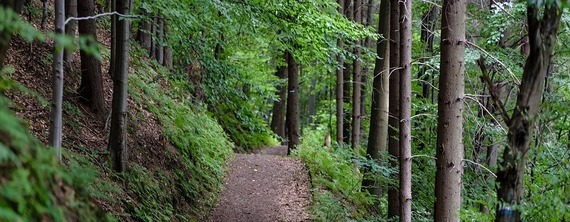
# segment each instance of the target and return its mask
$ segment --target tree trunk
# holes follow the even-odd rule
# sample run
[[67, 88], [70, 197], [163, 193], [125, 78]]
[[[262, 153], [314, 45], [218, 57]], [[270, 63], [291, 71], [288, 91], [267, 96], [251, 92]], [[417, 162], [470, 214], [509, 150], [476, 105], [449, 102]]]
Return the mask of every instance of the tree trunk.
[[[356, 59], [353, 62], [353, 92], [352, 97], [352, 134], [351, 145], [357, 155], [359, 154], [361, 125], [361, 118], [360, 101], [362, 85], [361, 76], [362, 68], [360, 60], [362, 52], [360, 47], [356, 47], [355, 52]], [[362, 23], [362, 0], [354, 0], [354, 21], [357, 23]], [[358, 39], [357, 44], [361, 45], [362, 41]]]
[[352, 129], [351, 124], [351, 114], [349, 105], [351, 104], [351, 74], [350, 76], [351, 70], [351, 65], [345, 60], [344, 66], [345, 68], [343, 75], [344, 80], [343, 81], [343, 103], [346, 104], [343, 117], [344, 118], [343, 123], [344, 121], [343, 128], [343, 138], [344, 144], [351, 144], [352, 131], [350, 130]]
[[426, 99], [430, 97], [430, 92], [431, 76], [426, 75], [426, 73], [428, 66], [422, 64], [427, 62], [428, 58], [433, 55], [433, 46], [434, 48], [433, 40], [435, 35], [436, 19], [439, 12], [438, 6], [434, 6], [430, 7], [428, 11], [422, 16], [422, 20], [421, 31], [420, 39], [425, 46], [423, 55], [420, 59], [420, 70], [417, 78], [421, 80], [422, 90], [421, 97]]
[[411, 156], [411, 75], [411, 67], [412, 63], [411, 56], [411, 45], [412, 28], [411, 24], [412, 16], [412, 0], [400, 1], [400, 22], [400, 63], [401, 68], [400, 91], [400, 130], [399, 134], [400, 152], [400, 156], [399, 160], [400, 164], [400, 201], [401, 206], [400, 213], [400, 221], [405, 222], [410, 222], [412, 217], [411, 212], [412, 195], [411, 188], [411, 165], [412, 161]]
[[[127, 99], [128, 95], [128, 77], [129, 55], [129, 37], [130, 31], [129, 20], [125, 19], [116, 21], [117, 28], [116, 39], [117, 45], [115, 58], [110, 59], [116, 59], [114, 76], [112, 76], [113, 80], [113, 98], [112, 105], [111, 128], [109, 139], [109, 150], [111, 157], [114, 171], [121, 172], [127, 170], [127, 162], [128, 158], [127, 153], [127, 107], [128, 103]], [[130, 2], [127, 0], [116, 0], [116, 5], [118, 13], [125, 15], [130, 14]]]
[[[398, 139], [399, 135], [399, 118], [400, 76], [400, 72], [399, 68], [400, 64], [399, 23], [400, 11], [398, 0], [390, 0], [390, 44], [389, 48], [390, 54], [389, 96], [389, 113], [390, 113], [388, 122], [389, 126], [388, 131], [388, 140], [389, 154], [397, 160], [399, 159], [400, 148]], [[399, 217], [400, 201], [399, 189], [390, 187], [388, 191], [388, 219]], [[391, 163], [392, 168], [397, 166], [399, 162], [395, 161]]]
[[[80, 51], [81, 63], [81, 83], [77, 91], [81, 97], [82, 101], [89, 105], [94, 113], [98, 115], [103, 120], [106, 111], [105, 106], [102, 81], [101, 62], [93, 56], [83, 51]], [[97, 32], [96, 21], [92, 19], [84, 20], [79, 21], [79, 34], [93, 37], [93, 41], [87, 41], [88, 46], [97, 44]], [[95, 6], [93, 0], [82, 0], [78, 2], [78, 15], [82, 17], [92, 16], [95, 15]]]
[[[382, 0], [380, 6], [378, 32], [382, 37], [377, 40], [377, 57], [375, 61], [375, 66], [373, 74], [372, 104], [369, 137], [367, 149], [367, 157], [376, 160], [380, 159], [380, 154], [387, 150], [388, 134], [388, 126], [389, 84], [389, 60], [390, 50], [389, 46], [390, 32], [390, 4], [389, 0]], [[363, 188], [367, 188], [370, 193], [380, 197], [381, 193], [379, 185], [372, 180], [365, 180], [361, 183]]]
[[[343, 69], [344, 61], [343, 56], [339, 53], [337, 56], [338, 67], [336, 73], [336, 122], [337, 120], [336, 129], [336, 140], [339, 145], [343, 143], [344, 135], [343, 136], [344, 120], [343, 95], [344, 90], [343, 87]], [[337, 44], [339, 48], [343, 48], [343, 44], [342, 40], [337, 40]]]
[[497, 181], [498, 185], [497, 196], [499, 200], [496, 210], [496, 216], [495, 221], [508, 221], [510, 222], [521, 221], [521, 212], [516, 206], [520, 204], [524, 195], [524, 173], [526, 161], [526, 155], [530, 148], [530, 142], [533, 135], [534, 125], [535, 120], [539, 111], [544, 85], [557, 36], [557, 32], [561, 17], [561, 9], [554, 4], [545, 4], [543, 13], [538, 7], [540, 6], [528, 3], [527, 8], [527, 13], [530, 53], [527, 59], [524, 67], [522, 81], [520, 86], [515, 108], [511, 117], [505, 121], [509, 127], [507, 137], [508, 137], [507, 146], [504, 151], [503, 156], [497, 176]]
[[[140, 43], [143, 48], [147, 50], [147, 52], [150, 52], [151, 48], [152, 41], [151, 32], [151, 23], [147, 22], [149, 20], [141, 19], [139, 23], [139, 26], [137, 32], [136, 40]], [[141, 8], [141, 12], [143, 16], [149, 16], [149, 14], [145, 9]]]
[[437, 136], [436, 165], [437, 169], [436, 173], [435, 194], [436, 194], [434, 216], [434, 221], [459, 221], [459, 212], [461, 205], [461, 198], [464, 148], [463, 143], [463, 116], [462, 116], [464, 100], [464, 76], [465, 68], [464, 64], [465, 44], [465, 24], [466, 0], [443, 0], [442, 31], [440, 73], [438, 100], [438, 131]]
[[270, 126], [274, 133], [278, 136], [282, 138], [286, 138], [285, 131], [285, 121], [287, 94], [287, 83], [283, 81], [287, 78], [287, 66], [280, 65], [277, 70], [276, 74], [283, 82], [279, 85], [277, 87], [279, 98], [279, 100], [273, 102], [273, 109], [271, 122]]
[[[78, 0], [65, 0], [65, 10], [66, 18], [73, 17], [77, 17], [78, 15], [77, 6], [78, 8], [77, 1]], [[65, 31], [66, 35], [73, 38], [74, 39], [76, 34], [77, 28], [77, 21], [69, 21], [65, 26]], [[73, 63], [74, 58], [73, 56], [74, 52], [75, 51], [65, 50], [64, 53], [64, 61], [69, 64]]]
[[164, 39], [164, 29], [163, 24], [164, 26], [163, 19], [157, 18], [157, 31], [156, 29], [157, 35], [157, 41], [155, 49], [156, 49], [155, 54], [156, 61], [160, 64], [163, 64], [164, 58], [164, 43], [163, 45]]
[[308, 122], [310, 126], [314, 121], [314, 116], [316, 113], [316, 102], [317, 96], [315, 92], [316, 82], [316, 80], [312, 80], [310, 84], [309, 98], [308, 105]]
[[298, 107], [299, 97], [298, 93], [299, 87], [299, 72], [298, 65], [295, 59], [291, 53], [287, 51], [286, 54], [288, 69], [288, 81], [287, 112], [286, 116], [287, 120], [287, 132], [289, 141], [288, 146], [288, 155], [291, 154], [292, 149], [296, 146], [300, 144], [299, 113]]
[[[53, 89], [52, 97], [50, 118], [49, 141], [49, 145], [55, 148], [56, 152], [56, 155], [60, 162], [62, 161], [62, 153], [61, 149], [62, 139], [62, 115], [63, 93], [63, 83], [64, 79], [63, 64], [63, 50], [58, 50], [59, 41], [54, 45], [53, 66], [52, 91]], [[65, 17], [64, 12], [65, 4], [64, 0], [55, 0], [55, 33], [59, 35], [64, 34], [64, 21]]]
[[[6, 54], [7, 51], [10, 45], [10, 43], [13, 33], [3, 30], [0, 34], [0, 70], [2, 70], [4, 65], [3, 61], [4, 61]], [[25, 1], [19, 0], [0, 0], [0, 5], [6, 8], [8, 8], [12, 9], [15, 13], [19, 14], [23, 6], [24, 2]]]

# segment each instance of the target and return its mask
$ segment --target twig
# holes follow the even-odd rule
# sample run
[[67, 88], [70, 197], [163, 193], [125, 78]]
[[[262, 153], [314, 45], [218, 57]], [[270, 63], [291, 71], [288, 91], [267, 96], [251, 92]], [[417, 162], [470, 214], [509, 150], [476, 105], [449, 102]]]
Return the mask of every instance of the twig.
[[492, 82], [488, 76], [488, 72], [486, 67], [484, 58], [481, 56], [477, 61], [478, 64], [481, 69], [482, 73], [481, 79], [482, 79], [484, 83], [486, 83], [489, 89], [492, 99], [497, 107], [501, 115], [507, 124], [508, 125], [510, 125], [510, 118], [506, 110], [502, 101], [497, 93], [497, 91]]
[[103, 13], [92, 16], [80, 17], [70, 17], [66, 19], [64, 23], [65, 25], [69, 22], [72, 21], [76, 21], [85, 20], [94, 19], [105, 16], [117, 15], [121, 17], [132, 18], [136, 18], [140, 16], [136, 15], [127, 15], [121, 14], [115, 11], [113, 12]]
[[496, 174], [491, 171], [491, 170], [480, 164], [473, 161], [467, 159], [463, 159], [463, 161], [473, 164], [482, 168], [489, 172], [493, 177], [497, 178]]

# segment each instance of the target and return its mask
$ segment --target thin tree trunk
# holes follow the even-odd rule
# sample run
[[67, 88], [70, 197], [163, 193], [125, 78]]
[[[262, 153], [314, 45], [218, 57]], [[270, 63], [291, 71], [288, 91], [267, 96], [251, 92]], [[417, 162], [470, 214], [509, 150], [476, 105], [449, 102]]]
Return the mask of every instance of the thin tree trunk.
[[[83, 101], [90, 106], [93, 112], [103, 119], [106, 111], [105, 106], [103, 88], [102, 82], [103, 82], [101, 67], [101, 63], [98, 59], [84, 51], [80, 51], [81, 63], [81, 83], [77, 91]], [[89, 45], [93, 45], [97, 44], [97, 29], [95, 20], [91, 19], [87, 20], [79, 20], [79, 34], [89, 36], [94, 40], [86, 42]], [[93, 0], [82, 0], [78, 2], [78, 15], [82, 17], [92, 16], [95, 15], [95, 5]]]
[[465, 44], [465, 24], [466, 0], [443, 0], [442, 31], [440, 73], [438, 100], [438, 125], [436, 159], [437, 172], [436, 172], [434, 221], [460, 221], [459, 216], [459, 211], [461, 207], [461, 198], [464, 148], [463, 143], [463, 115], [462, 117], [464, 98], [464, 76], [465, 68], [464, 64]]
[[[7, 50], [8, 50], [13, 33], [4, 31], [3, 30], [0, 34], [0, 70], [2, 70], [4, 66], [3, 62], [5, 58]], [[19, 0], [0, 0], [0, 5], [6, 8], [10, 8], [11, 9], [15, 12], [19, 14], [23, 6], [24, 2], [25, 1]]]
[[[396, 161], [391, 162], [392, 167], [398, 167], [398, 162], [400, 150], [398, 138], [399, 136], [399, 125], [400, 117], [399, 119], [400, 75], [400, 43], [399, 24], [400, 10], [398, 2], [400, 0], [390, 0], [390, 47], [390, 54], [389, 61], [390, 65], [389, 84], [389, 118], [388, 122], [389, 126], [388, 131], [388, 148], [389, 153]], [[400, 201], [399, 188], [390, 187], [388, 190], [388, 219], [399, 217]]]
[[[336, 122], [337, 120], [336, 129], [336, 140], [338, 144], [342, 144], [344, 137], [343, 133], [344, 123], [344, 119], [343, 96], [344, 91], [343, 87], [344, 85], [343, 82], [343, 69], [344, 61], [343, 56], [339, 53], [337, 56], [338, 67], [336, 73]], [[337, 40], [337, 44], [339, 48], [343, 48], [343, 44], [342, 40]], [[343, 2], [343, 0], [339, 0], [339, 2]]]
[[[110, 59], [116, 59], [114, 76], [112, 76], [113, 80], [113, 98], [112, 105], [111, 128], [109, 139], [109, 150], [111, 157], [114, 171], [122, 172], [127, 169], [128, 152], [127, 151], [127, 113], [128, 81], [129, 51], [129, 37], [130, 31], [129, 20], [125, 19], [117, 20], [116, 37], [117, 45], [115, 58]], [[116, 0], [116, 5], [118, 13], [125, 15], [130, 14], [130, 4], [129, 0]]]
[[524, 67], [522, 80], [520, 86], [515, 108], [511, 117], [506, 119], [507, 124], [509, 128], [507, 135], [508, 139], [499, 170], [497, 174], [497, 181], [498, 185], [497, 196], [499, 200], [496, 210], [496, 216], [495, 221], [504, 222], [513, 222], [520, 221], [521, 211], [516, 206], [520, 204], [524, 195], [524, 175], [526, 160], [526, 155], [530, 149], [530, 142], [533, 135], [534, 125], [535, 120], [539, 111], [544, 85], [551, 59], [557, 36], [557, 32], [561, 17], [561, 9], [554, 4], [545, 4], [543, 13], [538, 7], [540, 6], [528, 3], [527, 6], [527, 15], [530, 49], [530, 53], [527, 59]]
[[295, 59], [291, 53], [287, 51], [286, 55], [288, 67], [288, 87], [286, 123], [287, 121], [287, 132], [289, 141], [288, 146], [288, 156], [291, 152], [296, 146], [300, 144], [299, 113], [298, 107], [299, 99], [299, 70], [298, 65]]
[[[389, 78], [389, 60], [390, 50], [389, 46], [390, 32], [390, 4], [389, 0], [382, 0], [380, 6], [378, 32], [382, 37], [377, 40], [377, 57], [375, 61], [375, 66], [373, 74], [372, 104], [369, 137], [367, 149], [367, 157], [377, 161], [380, 157], [387, 149], [388, 133]], [[375, 184], [374, 180], [365, 180], [361, 183], [363, 188], [367, 188], [370, 193], [380, 197], [381, 191], [379, 184]]]
[[[78, 15], [77, 6], [78, 8], [77, 1], [78, 0], [65, 0], [65, 10], [66, 18], [73, 17], [77, 17]], [[77, 29], [77, 22], [75, 21], [69, 21], [65, 26], [65, 32], [68, 37], [72, 37], [74, 40]], [[73, 62], [74, 58], [73, 56], [74, 52], [75, 51], [65, 50], [64, 53], [64, 61], [69, 64]]]
[[309, 98], [308, 105], [308, 122], [310, 126], [314, 121], [314, 116], [316, 113], [316, 95], [315, 90], [316, 84], [316, 80], [312, 80], [310, 84]]
[[[55, 148], [57, 158], [62, 162], [62, 153], [61, 149], [62, 139], [62, 115], [63, 93], [63, 83], [64, 79], [63, 64], [63, 50], [58, 50], [59, 41], [54, 45], [53, 66], [53, 74], [52, 83], [53, 81], [52, 90], [53, 88], [51, 107], [49, 137], [49, 145]], [[65, 4], [64, 0], [55, 0], [55, 33], [61, 35], [64, 33], [64, 22], [65, 16], [64, 14]]]
[[287, 82], [284, 82], [287, 77], [287, 67], [283, 65], [278, 67], [276, 74], [283, 82], [283, 84], [278, 85], [277, 88], [279, 100], [273, 102], [273, 109], [271, 122], [270, 126], [274, 133], [278, 136], [282, 138], [286, 138], [285, 131], [285, 121], [287, 94]]
[[[361, 118], [360, 101], [362, 85], [361, 77], [362, 69], [360, 58], [362, 57], [362, 53], [360, 47], [355, 48], [355, 54], [356, 58], [353, 62], [353, 79], [352, 118], [352, 136], [351, 143], [352, 147], [357, 155], [359, 154], [360, 141], [361, 123]], [[362, 23], [362, 0], [354, 0], [354, 19], [356, 23]], [[356, 43], [360, 45], [363, 41], [359, 40]]]
[[400, 164], [400, 221], [405, 222], [411, 222], [412, 215], [411, 208], [412, 199], [411, 184], [411, 126], [411, 47], [412, 43], [411, 42], [412, 28], [411, 24], [412, 16], [412, 0], [400, 1], [400, 22], [400, 63], [402, 68], [401, 72], [400, 87], [400, 130], [399, 134], [400, 152], [399, 160]]

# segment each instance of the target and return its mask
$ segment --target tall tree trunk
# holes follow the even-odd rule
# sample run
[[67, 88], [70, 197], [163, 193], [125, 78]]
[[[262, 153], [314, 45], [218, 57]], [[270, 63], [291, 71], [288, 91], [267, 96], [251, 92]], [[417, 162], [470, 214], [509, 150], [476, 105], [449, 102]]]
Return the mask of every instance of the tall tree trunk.
[[[390, 34], [390, 4], [389, 0], [382, 0], [380, 6], [378, 32], [382, 37], [377, 40], [377, 57], [375, 61], [375, 66], [373, 74], [372, 104], [369, 137], [367, 149], [367, 157], [377, 161], [380, 158], [380, 154], [387, 150], [388, 132], [389, 79], [389, 74], [390, 62], [389, 58], [390, 52], [389, 44]], [[381, 193], [379, 185], [372, 180], [367, 179], [362, 182], [362, 187], [367, 188], [370, 193], [380, 197]]]
[[[65, 0], [65, 10], [66, 18], [73, 17], [77, 17], [78, 15], [77, 6], [78, 8], [77, 1], [78, 0]], [[77, 21], [69, 21], [65, 26], [65, 32], [68, 37], [72, 37], [74, 40], [77, 29]], [[73, 62], [74, 58], [73, 56], [74, 52], [75, 51], [65, 50], [64, 53], [64, 61], [69, 64]]]
[[[4, 65], [3, 61], [4, 61], [6, 54], [7, 51], [10, 45], [10, 43], [13, 33], [3, 30], [0, 34], [0, 70], [2, 70]], [[8, 8], [12, 9], [15, 13], [19, 14], [23, 6], [24, 2], [25, 1], [19, 0], [0, 0], [0, 5], [6, 8]]]
[[507, 146], [504, 151], [503, 156], [497, 176], [497, 181], [498, 185], [497, 196], [499, 200], [496, 210], [496, 216], [495, 221], [505, 222], [506, 221], [512, 222], [521, 221], [521, 212], [516, 206], [520, 204], [524, 195], [524, 175], [526, 160], [526, 155], [530, 148], [530, 142], [533, 136], [534, 122], [539, 111], [544, 85], [551, 59], [557, 36], [557, 32], [561, 17], [561, 9], [554, 4], [545, 4], [544, 11], [538, 8], [537, 3], [529, 3], [527, 6], [527, 15], [530, 51], [524, 67], [522, 81], [520, 86], [515, 108], [511, 117], [506, 119], [508, 127], [507, 142]]
[[279, 100], [273, 102], [273, 109], [271, 122], [270, 126], [274, 133], [278, 136], [282, 138], [286, 138], [285, 131], [285, 121], [287, 94], [287, 82], [284, 81], [287, 79], [287, 66], [283, 65], [279, 65], [276, 75], [282, 80], [282, 84], [278, 85], [277, 88]]
[[[150, 52], [151, 48], [152, 41], [151, 32], [151, 23], [149, 23], [146, 19], [151, 19], [149, 18], [143, 19], [141, 19], [139, 23], [137, 32], [136, 39], [147, 52]], [[143, 16], [150, 16], [150, 14], [144, 8], [140, 8], [141, 12]]]
[[[112, 59], [117, 57], [117, 26], [118, 16], [116, 15], [112, 15], [111, 18], [111, 36], [110, 59], [109, 63], [110, 63], [108, 72], [111, 77], [115, 76], [115, 69], [116, 59]], [[117, 11], [117, 5], [115, 0], [109, 0], [108, 2], [110, 9], [110, 11]]]
[[287, 132], [289, 141], [288, 146], [288, 156], [291, 152], [296, 146], [300, 144], [300, 139], [299, 112], [298, 108], [299, 98], [299, 70], [298, 65], [293, 55], [287, 50], [286, 54], [288, 69], [288, 81], [287, 112], [286, 116], [287, 128]]
[[[336, 140], [338, 144], [342, 144], [344, 136], [343, 133], [344, 122], [343, 93], [344, 92], [343, 85], [343, 79], [344, 79], [343, 75], [344, 67], [343, 69], [344, 62], [344, 58], [340, 52], [337, 56], [338, 67], [336, 73], [336, 122], [337, 120], [336, 129]], [[345, 1], [343, 0], [337, 0], [337, 2], [340, 6], [338, 10], [341, 14], [343, 13]], [[337, 42], [337, 46], [342, 49], [344, 45], [342, 40], [338, 39]]]
[[[98, 59], [82, 50], [80, 53], [81, 61], [81, 83], [77, 91], [81, 97], [82, 101], [89, 105], [94, 113], [96, 113], [103, 120], [106, 111], [105, 108], [103, 88], [102, 81], [103, 81], [101, 69], [101, 63]], [[93, 41], [88, 41], [87, 45], [97, 45], [97, 32], [96, 21], [92, 19], [79, 21], [79, 34], [93, 37]], [[79, 0], [77, 6], [79, 16], [84, 17], [95, 15], [95, 5], [93, 0]]]
[[400, 201], [401, 206], [400, 213], [400, 221], [405, 222], [410, 222], [412, 217], [411, 212], [412, 195], [411, 188], [411, 165], [412, 161], [411, 156], [411, 67], [412, 63], [411, 56], [411, 44], [412, 28], [411, 24], [412, 16], [412, 0], [404, 0], [400, 2], [400, 60], [401, 68], [400, 91], [400, 129], [399, 133], [400, 153], [399, 161], [400, 163]]
[[159, 18], [157, 18], [157, 28], [156, 32], [157, 36], [157, 41], [155, 50], [155, 56], [156, 60], [159, 64], [163, 64], [164, 58], [164, 35], [163, 19]]
[[[57, 41], [54, 46], [52, 88], [53, 92], [52, 95], [50, 119], [49, 140], [49, 145], [55, 148], [57, 158], [62, 162], [62, 153], [61, 149], [62, 139], [62, 115], [63, 93], [63, 83], [64, 79], [63, 64], [63, 50], [59, 48], [61, 43]], [[61, 35], [64, 33], [64, 22], [65, 16], [64, 14], [65, 4], [64, 0], [55, 0], [55, 33]]]
[[343, 83], [343, 103], [347, 105], [344, 106], [344, 114], [343, 119], [344, 117], [343, 123], [344, 121], [343, 128], [343, 138], [344, 144], [350, 144], [352, 135], [351, 118], [351, 114], [349, 105], [351, 104], [351, 74], [350, 76], [351, 70], [351, 64], [349, 63], [345, 60], [344, 66], [345, 68], [343, 78], [344, 78]]
[[[128, 77], [129, 55], [129, 39], [130, 31], [129, 20], [125, 19], [121, 19], [116, 21], [117, 27], [116, 39], [117, 45], [115, 58], [110, 59], [116, 59], [114, 76], [112, 76], [113, 82], [113, 96], [111, 122], [111, 129], [109, 139], [109, 150], [111, 157], [114, 171], [122, 172], [127, 169], [128, 152], [127, 151], [127, 117]], [[130, 14], [130, 4], [129, 0], [116, 0], [116, 5], [118, 13], [125, 15]]]
[[461, 197], [464, 149], [463, 142], [463, 116], [462, 116], [464, 100], [464, 76], [465, 68], [464, 64], [465, 44], [465, 24], [466, 0], [443, 0], [442, 31], [440, 73], [438, 100], [438, 125], [436, 159], [437, 172], [436, 172], [434, 221], [459, 221], [459, 212], [461, 205]]
[[[361, 125], [361, 118], [360, 101], [362, 85], [361, 76], [362, 68], [360, 60], [362, 52], [360, 47], [356, 47], [355, 52], [356, 59], [353, 62], [353, 84], [352, 119], [352, 136], [351, 143], [352, 147], [357, 155], [359, 154]], [[357, 23], [362, 23], [362, 0], [354, 0], [354, 21]], [[363, 41], [359, 40], [356, 43], [360, 45]]]
[[[400, 117], [399, 113], [400, 81], [400, 43], [399, 24], [400, 10], [398, 2], [400, 0], [390, 0], [390, 47], [389, 45], [390, 51], [389, 61], [390, 65], [389, 86], [389, 118], [388, 122], [389, 126], [388, 131], [388, 150], [390, 155], [397, 160], [399, 159], [400, 148], [398, 139], [399, 135], [399, 125]], [[399, 217], [400, 201], [399, 188], [390, 187], [388, 191], [388, 219]], [[393, 161], [391, 164], [392, 168], [398, 166], [398, 161]]]

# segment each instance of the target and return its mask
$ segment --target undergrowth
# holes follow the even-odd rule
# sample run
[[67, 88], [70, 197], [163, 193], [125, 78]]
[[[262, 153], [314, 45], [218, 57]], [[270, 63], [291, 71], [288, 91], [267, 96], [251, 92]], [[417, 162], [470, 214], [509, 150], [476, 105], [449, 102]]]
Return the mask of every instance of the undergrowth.
[[[160, 124], [163, 128], [163, 134], [176, 149], [176, 153], [171, 154], [179, 157], [180, 161], [173, 172], [157, 172], [153, 174], [148, 173], [143, 166], [138, 166], [127, 177], [134, 190], [142, 200], [140, 206], [133, 206], [133, 210], [139, 220], [150, 221], [157, 220], [166, 221], [174, 215], [181, 220], [187, 220], [190, 215], [200, 218], [206, 216], [208, 209], [214, 206], [218, 192], [222, 186], [222, 181], [228, 159], [233, 157], [232, 150], [234, 146], [217, 121], [206, 112], [199, 104], [193, 104], [190, 96], [188, 96], [189, 83], [183, 79], [172, 78], [170, 71], [152, 62], [144, 62], [142, 58], [143, 51], [135, 47], [131, 67], [136, 71], [128, 78], [132, 86], [129, 91], [134, 101], [157, 116]], [[178, 205], [172, 203], [182, 201], [191, 206], [191, 212], [179, 212]], [[174, 189], [183, 199], [173, 199], [172, 195], [165, 193], [166, 190]], [[145, 186], [138, 184], [142, 180]]]
[[46, 221], [113, 221], [113, 217], [104, 213], [92, 203], [93, 196], [90, 191], [94, 189], [93, 184], [96, 174], [92, 171], [76, 167], [72, 162], [70, 170], [64, 169], [59, 163], [53, 150], [42, 146], [22, 125], [21, 120], [8, 110], [8, 101], [0, 95], [0, 145], [0, 221], [34, 221], [40, 219]]
[[371, 204], [384, 205], [377, 208], [385, 208], [386, 203], [382, 202], [378, 203], [373, 197], [366, 192], [360, 191], [363, 174], [357, 168], [355, 164], [365, 160], [359, 159], [355, 159], [352, 151], [348, 148], [335, 146], [328, 148], [323, 146], [323, 140], [327, 132], [324, 130], [312, 130], [306, 129], [300, 146], [293, 151], [293, 155], [300, 157], [306, 164], [309, 169], [314, 189], [313, 194], [312, 219], [316, 221], [381, 221], [379, 217], [372, 213], [371, 208]]

